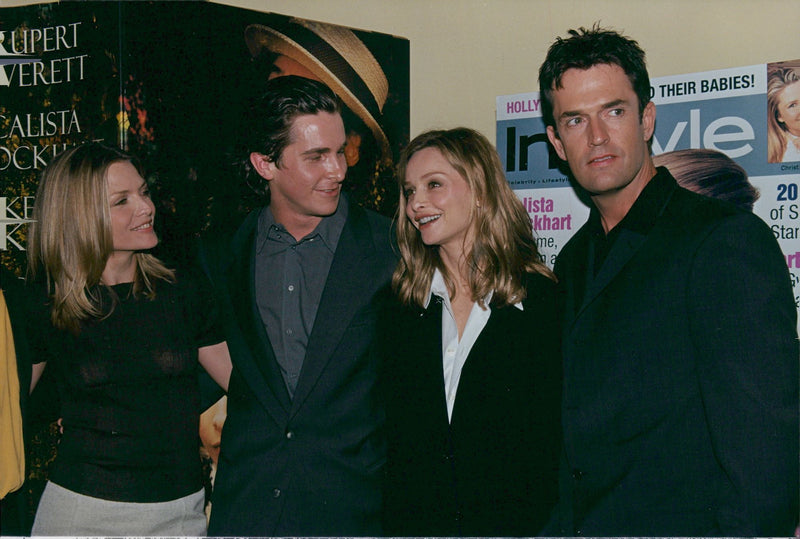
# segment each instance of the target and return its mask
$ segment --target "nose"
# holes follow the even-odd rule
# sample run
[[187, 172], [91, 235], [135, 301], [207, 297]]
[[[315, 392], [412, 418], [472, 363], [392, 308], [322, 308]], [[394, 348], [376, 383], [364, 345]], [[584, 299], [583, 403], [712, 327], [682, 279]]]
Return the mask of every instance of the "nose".
[[424, 194], [424, 190], [415, 190], [409, 197], [408, 205], [415, 211], [419, 211], [425, 206], [426, 202], [426, 198]]
[[608, 142], [609, 138], [607, 129], [602, 120], [597, 118], [589, 122], [588, 137], [589, 135], [589, 144], [592, 146], [598, 146]]
[[140, 197], [137, 209], [137, 214], [142, 215], [151, 215], [154, 213], [155, 209], [153, 202], [148, 198], [144, 197]]
[[329, 176], [339, 181], [343, 180], [345, 176], [347, 168], [346, 156], [342, 153], [335, 153], [331, 159], [329, 159]]

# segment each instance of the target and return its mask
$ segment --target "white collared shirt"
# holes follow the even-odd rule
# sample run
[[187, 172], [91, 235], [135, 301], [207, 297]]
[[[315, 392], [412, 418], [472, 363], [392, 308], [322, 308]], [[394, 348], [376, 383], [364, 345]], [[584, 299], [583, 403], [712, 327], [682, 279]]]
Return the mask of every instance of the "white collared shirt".
[[[490, 318], [491, 310], [489, 306], [493, 293], [489, 293], [485, 299], [486, 308], [482, 309], [477, 302], [474, 302], [467, 322], [460, 340], [458, 336], [458, 330], [448, 292], [444, 279], [440, 271], [436, 268], [432, 281], [427, 307], [433, 294], [442, 299], [444, 308], [442, 312], [442, 355], [445, 393], [448, 415], [448, 419], [452, 421], [452, 414], [458, 386], [462, 370], [471, 349]], [[522, 310], [522, 304], [517, 302], [516, 307]]]

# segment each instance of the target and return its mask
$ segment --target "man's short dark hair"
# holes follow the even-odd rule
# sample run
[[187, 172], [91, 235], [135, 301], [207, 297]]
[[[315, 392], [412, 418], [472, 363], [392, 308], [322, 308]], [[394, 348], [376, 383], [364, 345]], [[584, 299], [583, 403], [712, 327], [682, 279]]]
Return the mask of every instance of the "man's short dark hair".
[[322, 112], [341, 114], [341, 102], [332, 90], [321, 82], [297, 76], [284, 76], [274, 78], [266, 83], [265, 90], [252, 104], [246, 112], [240, 137], [241, 142], [240, 157], [244, 173], [249, 183], [256, 178], [249, 177], [255, 174], [248, 158], [252, 152], [262, 153], [279, 166], [283, 151], [291, 142], [291, 130], [295, 119], [302, 115], [314, 115]]
[[572, 29], [568, 31], [570, 37], [565, 39], [558, 37], [549, 49], [546, 58], [539, 71], [540, 96], [542, 103], [543, 118], [546, 125], [555, 126], [552, 104], [552, 92], [560, 88], [563, 75], [566, 71], [573, 68], [584, 70], [600, 64], [616, 65], [623, 69], [629, 79], [638, 98], [640, 117], [650, 99], [650, 82], [646, 67], [645, 54], [636, 41], [626, 37], [615, 31], [603, 29], [595, 24], [590, 30], [582, 27], [577, 30]]

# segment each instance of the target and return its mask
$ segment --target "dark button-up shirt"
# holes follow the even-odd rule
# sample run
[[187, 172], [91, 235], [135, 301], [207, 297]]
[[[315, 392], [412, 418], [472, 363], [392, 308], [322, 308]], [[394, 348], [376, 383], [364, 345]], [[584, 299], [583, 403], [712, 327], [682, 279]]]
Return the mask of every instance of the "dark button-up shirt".
[[265, 207], [260, 214], [256, 239], [255, 284], [257, 305], [290, 396], [293, 396], [304, 360], [307, 346], [332, 260], [347, 217], [347, 205], [343, 196], [335, 213], [322, 219], [318, 226], [307, 236], [298, 240], [288, 233], [283, 225], [277, 223], [269, 206]]
[[647, 234], [653, 227], [664, 204], [664, 200], [671, 190], [671, 183], [665, 169], [659, 169], [659, 171], [648, 183], [623, 219], [607, 234], [604, 232], [598, 211], [593, 208], [589, 220], [592, 232], [592, 244], [594, 268], [594, 275], [597, 275], [620, 233], [624, 229], [643, 234]]

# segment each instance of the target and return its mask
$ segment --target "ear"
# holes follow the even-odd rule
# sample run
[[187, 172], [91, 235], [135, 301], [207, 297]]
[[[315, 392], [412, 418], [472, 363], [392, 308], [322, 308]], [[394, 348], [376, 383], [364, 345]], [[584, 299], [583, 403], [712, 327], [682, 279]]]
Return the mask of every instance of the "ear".
[[250, 161], [253, 166], [255, 171], [262, 177], [267, 180], [273, 179], [276, 168], [277, 169], [276, 165], [267, 155], [256, 152], [252, 152], [249, 157]]
[[656, 116], [656, 108], [653, 102], [649, 101], [646, 105], [642, 113], [642, 124], [644, 135], [644, 140], [648, 141], [652, 138], [654, 131]]
[[563, 145], [558, 135], [553, 126], [547, 126], [546, 130], [547, 132], [548, 139], [555, 149], [558, 155], [563, 161], [567, 161], [566, 156]]

